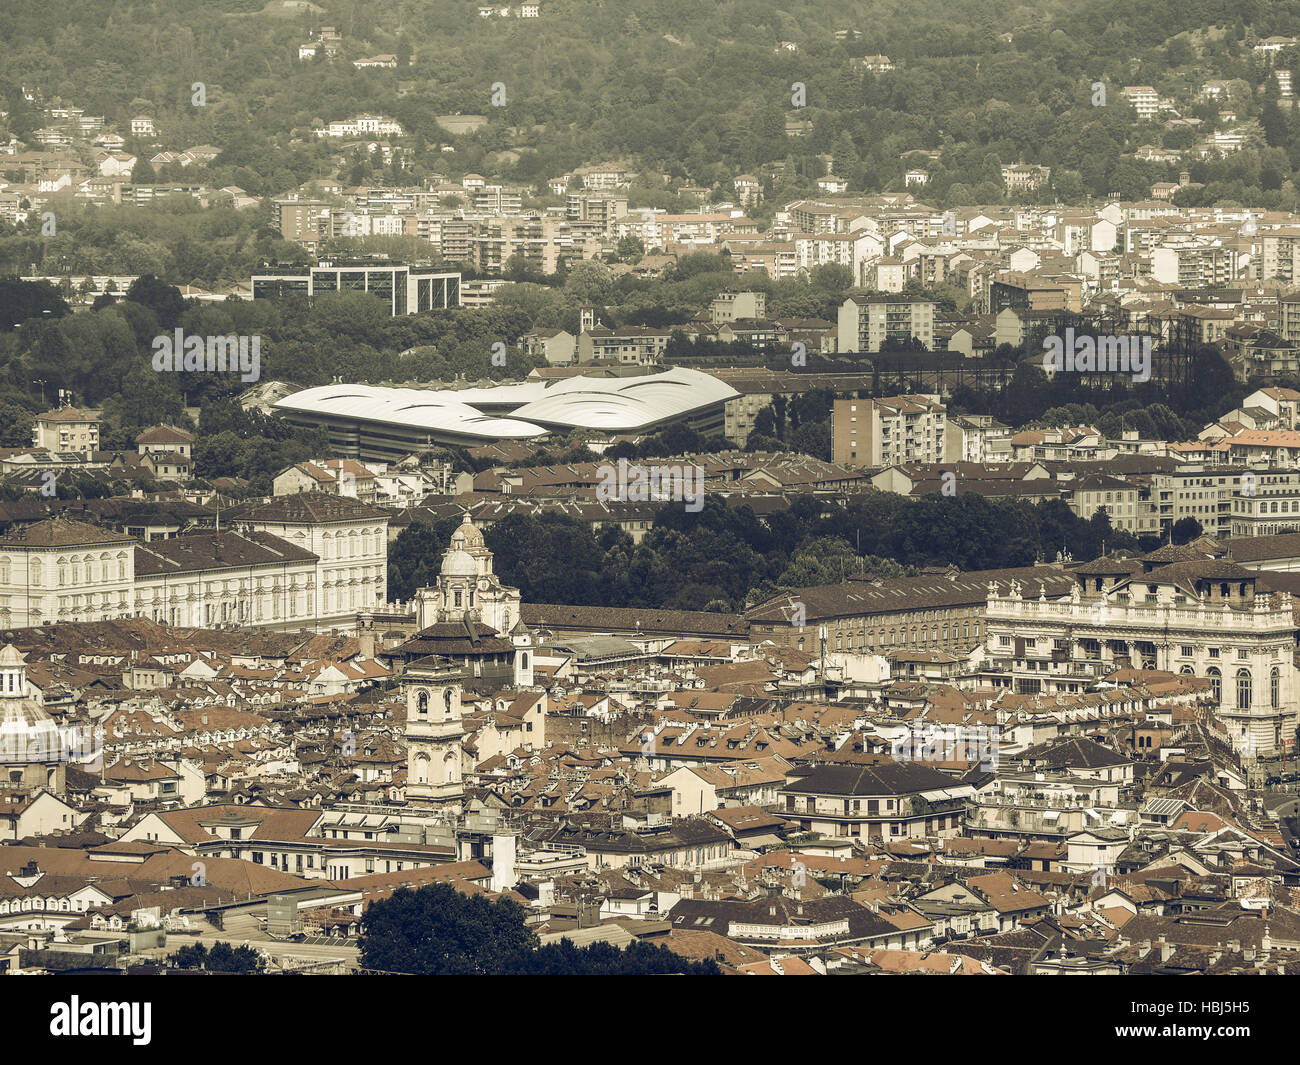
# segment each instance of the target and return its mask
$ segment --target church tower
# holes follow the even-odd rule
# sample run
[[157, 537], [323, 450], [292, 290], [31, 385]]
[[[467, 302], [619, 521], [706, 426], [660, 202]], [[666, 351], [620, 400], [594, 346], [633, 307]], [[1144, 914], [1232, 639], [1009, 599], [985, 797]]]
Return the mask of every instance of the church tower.
[[531, 631], [520, 617], [509, 634], [515, 649], [515, 685], [521, 687], [530, 687], [534, 685], [534, 666], [535, 642]]
[[481, 532], [467, 513], [462, 523], [452, 535], [448, 549], [442, 559], [439, 577], [433, 587], [419, 589], [416, 594], [417, 626], [421, 630], [438, 623], [470, 621], [477, 622], [502, 635], [509, 633], [519, 620], [521, 599], [519, 590], [502, 585], [494, 570], [494, 560]]
[[445, 660], [431, 657], [411, 664], [401, 678], [406, 701], [407, 799], [416, 804], [459, 804], [463, 798], [462, 765], [464, 728], [461, 703], [463, 672], [458, 666]]

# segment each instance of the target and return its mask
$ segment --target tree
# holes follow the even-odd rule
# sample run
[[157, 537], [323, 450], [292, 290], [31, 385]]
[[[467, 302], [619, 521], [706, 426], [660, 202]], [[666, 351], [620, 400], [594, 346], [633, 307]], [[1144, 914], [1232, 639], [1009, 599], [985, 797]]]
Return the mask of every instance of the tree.
[[152, 311], [160, 328], [169, 331], [177, 326], [186, 308], [186, 304], [178, 288], [162, 281], [152, 274], [143, 274], [130, 285], [125, 296], [126, 300], [144, 307]]
[[70, 313], [70, 308], [54, 286], [45, 281], [29, 282], [0, 278], [0, 331], [14, 330], [26, 320], [40, 318], [60, 318]]
[[541, 948], [536, 937], [526, 926], [524, 908], [510, 898], [491, 900], [483, 895], [465, 896], [447, 884], [430, 884], [418, 889], [400, 888], [389, 898], [373, 902], [365, 911], [360, 946], [360, 967], [374, 972], [431, 975], [636, 975], [664, 974], [715, 975], [720, 973], [714, 961], [690, 962], [661, 947], [637, 943], [624, 950], [604, 943], [578, 949], [567, 939]]
[[573, 265], [565, 281], [564, 290], [567, 299], [573, 304], [590, 304], [602, 307], [612, 291], [613, 281], [611, 272], [605, 264], [593, 259], [585, 259]]
[[634, 234], [628, 234], [619, 240], [616, 248], [619, 259], [624, 262], [635, 263], [645, 254], [645, 247], [640, 237]]
[[1171, 539], [1174, 544], [1179, 545], [1187, 544], [1201, 536], [1203, 532], [1203, 528], [1199, 521], [1192, 517], [1184, 517], [1173, 523], [1171, 530]]
[[839, 583], [847, 575], [857, 571], [858, 560], [851, 546], [840, 537], [818, 537], [805, 542], [778, 579], [778, 585], [794, 588]]
[[168, 957], [168, 962], [176, 968], [221, 973], [250, 974], [261, 971], [265, 964], [258, 952], [247, 944], [233, 949], [228, 942], [220, 941], [213, 944], [210, 949], [201, 943], [187, 944]]

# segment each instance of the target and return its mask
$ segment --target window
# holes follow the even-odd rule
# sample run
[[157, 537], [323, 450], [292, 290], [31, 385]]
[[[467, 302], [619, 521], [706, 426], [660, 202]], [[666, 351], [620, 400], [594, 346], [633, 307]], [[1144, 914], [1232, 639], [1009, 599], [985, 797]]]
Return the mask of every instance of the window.
[[1183, 657], [1192, 657], [1194, 652], [1192, 645], [1182, 645], [1180, 648], [1180, 655]]
[[1219, 648], [1216, 647], [1212, 647], [1208, 649], [1209, 658], [1216, 659], [1220, 657]]
[[1252, 680], [1249, 670], [1243, 669], [1236, 673], [1236, 705], [1238, 709], [1244, 710], [1250, 708], [1252, 700]]
[[1222, 694], [1221, 671], [1216, 667], [1210, 667], [1207, 671], [1207, 676], [1211, 683], [1212, 693], [1213, 697], [1216, 702], [1221, 702]]
[[1270, 706], [1275, 709], [1280, 708], [1280, 670], [1275, 666], [1271, 671], [1270, 676]]

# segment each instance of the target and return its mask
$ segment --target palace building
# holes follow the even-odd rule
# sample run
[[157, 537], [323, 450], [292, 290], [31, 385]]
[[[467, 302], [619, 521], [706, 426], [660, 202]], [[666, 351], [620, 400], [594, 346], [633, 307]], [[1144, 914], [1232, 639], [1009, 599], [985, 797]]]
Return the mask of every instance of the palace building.
[[1196, 550], [1167, 547], [1140, 559], [1102, 559], [1074, 568], [1072, 587], [1064, 594], [1039, 586], [1030, 591], [1018, 580], [988, 582], [984, 680], [1022, 693], [1083, 692], [1120, 668], [1156, 669], [1208, 678], [1218, 704], [1217, 717], [1226, 725], [1230, 740], [1247, 759], [1294, 747], [1297, 723], [1295, 663], [1296, 627], [1290, 595], [1275, 595], [1256, 583], [1263, 576], [1223, 558], [1196, 557]]

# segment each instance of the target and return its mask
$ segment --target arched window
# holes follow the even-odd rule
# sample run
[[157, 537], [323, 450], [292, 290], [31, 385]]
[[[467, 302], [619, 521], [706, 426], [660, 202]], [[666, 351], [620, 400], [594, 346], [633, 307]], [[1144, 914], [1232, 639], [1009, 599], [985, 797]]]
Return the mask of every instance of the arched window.
[[1207, 671], [1207, 676], [1211, 683], [1212, 695], [1216, 702], [1221, 702], [1222, 696], [1222, 687], [1220, 670], [1216, 667], [1210, 667]]
[[452, 713], [453, 695], [451, 689], [446, 689], [443, 696], [445, 711], [448, 715]]
[[1270, 674], [1270, 706], [1275, 709], [1280, 708], [1280, 671], [1277, 667], [1273, 667]]
[[1242, 669], [1236, 673], [1236, 705], [1238, 709], [1249, 709], [1252, 701], [1252, 682], [1249, 670]]
[[429, 703], [429, 697], [427, 691], [420, 691], [417, 698], [417, 709], [419, 714], [424, 715], [428, 713]]

